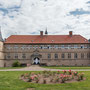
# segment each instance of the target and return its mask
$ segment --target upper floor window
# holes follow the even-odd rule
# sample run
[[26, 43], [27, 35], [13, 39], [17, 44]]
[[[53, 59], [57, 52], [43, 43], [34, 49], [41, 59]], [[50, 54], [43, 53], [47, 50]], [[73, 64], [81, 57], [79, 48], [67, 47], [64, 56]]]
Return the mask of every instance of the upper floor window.
[[63, 52], [61, 55], [62, 60], [63, 59], [65, 58], [65, 54]]
[[18, 46], [16, 45], [15, 44], [14, 49], [18, 49]]
[[42, 45], [41, 44], [40, 49], [43, 49], [44, 47], [44, 45]]
[[28, 45], [27, 48], [28, 49], [32, 49], [32, 45]]
[[33, 48], [36, 49], [39, 47], [36, 45], [34, 45]]
[[47, 45], [47, 48], [50, 49], [53, 47], [51, 45]]
[[58, 54], [56, 52], [55, 57], [55, 59], [58, 59]]
[[68, 49], [71, 49], [71, 45], [68, 45]]
[[77, 53], [74, 53], [74, 58], [77, 59], [78, 57]]
[[54, 48], [57, 49], [59, 48], [58, 45], [54, 45]]
[[84, 48], [84, 45], [81, 45], [81, 49]]
[[52, 58], [51, 57], [51, 54], [48, 54], [48, 59]]
[[12, 47], [9, 45], [6, 46], [9, 51]]
[[61, 48], [64, 49], [66, 47], [63, 45], [61, 45]]
[[20, 47], [22, 48], [20, 49], [24, 49], [23, 50], [27, 47], [24, 45]]
[[74, 45], [74, 48], [78, 48], [78, 45]]

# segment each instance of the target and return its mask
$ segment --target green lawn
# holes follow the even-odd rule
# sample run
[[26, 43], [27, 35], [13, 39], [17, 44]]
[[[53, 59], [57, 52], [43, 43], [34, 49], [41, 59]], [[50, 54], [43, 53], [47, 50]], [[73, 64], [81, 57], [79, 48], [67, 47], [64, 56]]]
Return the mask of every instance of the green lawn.
[[19, 80], [19, 76], [24, 73], [27, 73], [24, 71], [19, 71], [21, 72], [15, 71], [5, 71], [7, 72], [1, 71], [0, 74], [0, 90], [27, 90], [27, 88], [35, 88], [35, 90], [90, 90], [90, 72], [89, 71], [85, 71], [85, 77], [87, 78], [86, 81], [80, 82], [69, 83], [61, 84], [50, 84], [52, 85], [46, 84], [48, 85], [42, 84], [33, 84]]
[[68, 67], [56, 66], [43, 66], [43, 68], [56, 69], [63, 69], [67, 70], [72, 69], [90, 69], [90, 67]]
[[0, 67], [0, 69], [16, 69], [23, 68], [25, 67]]

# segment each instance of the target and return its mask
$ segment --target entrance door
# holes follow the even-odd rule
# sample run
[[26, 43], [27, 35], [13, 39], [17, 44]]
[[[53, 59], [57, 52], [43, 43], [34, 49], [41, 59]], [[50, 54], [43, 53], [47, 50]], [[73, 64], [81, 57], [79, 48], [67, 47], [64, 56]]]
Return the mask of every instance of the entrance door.
[[34, 60], [34, 64], [40, 64], [40, 61], [38, 57], [35, 57]]

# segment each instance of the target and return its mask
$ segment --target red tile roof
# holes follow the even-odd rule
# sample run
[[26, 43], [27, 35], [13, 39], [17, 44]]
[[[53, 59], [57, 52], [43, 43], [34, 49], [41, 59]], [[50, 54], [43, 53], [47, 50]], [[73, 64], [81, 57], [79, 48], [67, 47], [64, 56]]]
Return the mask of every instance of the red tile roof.
[[80, 35], [72, 35], [71, 37], [68, 35], [42, 35], [44, 36], [36, 35], [10, 35], [12, 36], [8, 37], [4, 43], [9, 44], [33, 44], [31, 43], [36, 44], [52, 44], [50, 43], [58, 44], [56, 43], [60, 44], [64, 43], [62, 44], [69, 43], [77, 43], [75, 44], [80, 43], [88, 43], [88, 40]]

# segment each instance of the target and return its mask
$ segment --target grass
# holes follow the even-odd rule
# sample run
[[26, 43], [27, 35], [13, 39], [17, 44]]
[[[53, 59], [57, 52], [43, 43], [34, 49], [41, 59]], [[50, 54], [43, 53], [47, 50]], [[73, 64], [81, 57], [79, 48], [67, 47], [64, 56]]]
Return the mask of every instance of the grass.
[[56, 66], [43, 66], [43, 68], [56, 69], [66, 69], [64, 70], [75, 69], [75, 70], [78, 69], [90, 69], [90, 67], [68, 67]]
[[23, 68], [25, 67], [0, 67], [0, 69], [16, 69]]
[[27, 88], [35, 88], [35, 90], [90, 90], [90, 72], [88, 71], [83, 72], [85, 73], [85, 77], [87, 78], [86, 81], [80, 82], [69, 83], [59, 84], [46, 84], [48, 85], [44, 84], [38, 84], [25, 82], [21, 80], [19, 80], [20, 75], [24, 73], [28, 73], [25, 71], [19, 71], [21, 72], [15, 71], [4, 71], [6, 72], [2, 71], [0, 73], [0, 90], [27, 90]]

